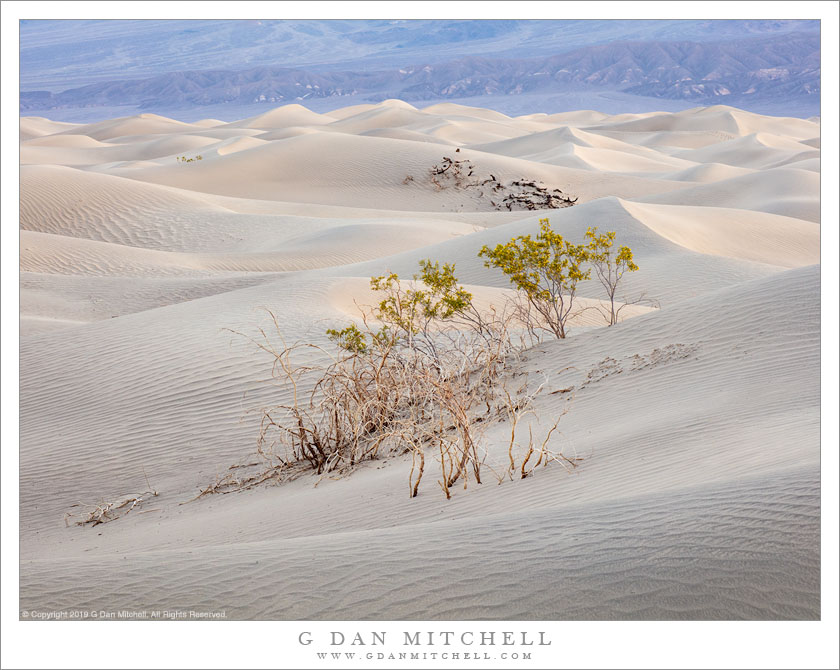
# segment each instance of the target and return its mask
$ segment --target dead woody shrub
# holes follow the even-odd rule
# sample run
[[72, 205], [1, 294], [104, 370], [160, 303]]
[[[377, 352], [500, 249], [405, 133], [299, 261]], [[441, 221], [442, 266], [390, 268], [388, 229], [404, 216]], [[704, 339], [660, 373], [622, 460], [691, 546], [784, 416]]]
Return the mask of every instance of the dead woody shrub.
[[481, 173], [469, 159], [457, 160], [445, 155], [441, 161], [427, 170], [425, 175], [417, 179], [412, 175], [407, 175], [402, 182], [405, 186], [412, 183], [420, 185], [430, 184], [438, 192], [448, 189], [458, 190], [487, 200], [493, 209], [510, 211], [566, 208], [575, 205], [578, 199], [567, 194], [558, 188], [550, 188], [540, 181], [523, 177], [505, 182], [491, 173]]
[[[70, 520], [80, 516], [82, 517], [74, 521], [74, 525], [83, 526], [89, 525], [94, 526], [116, 520], [126, 515], [135, 509], [140, 507], [150, 499], [160, 495], [151, 485], [144, 469], [143, 473], [149, 490], [137, 495], [123, 497], [109, 502], [104, 500], [97, 503], [85, 503], [81, 502], [74, 504], [71, 508], [81, 508], [80, 514], [69, 512], [64, 515], [65, 526], [70, 526]], [[138, 513], [154, 511], [151, 508]]]
[[[326, 332], [338, 351], [308, 343], [285, 344], [277, 317], [269, 311], [275, 331], [274, 338], [261, 329], [258, 337], [244, 336], [273, 358], [272, 380], [282, 386], [284, 401], [262, 410], [255, 462], [235, 467], [196, 496], [246, 489], [269, 481], [280, 483], [306, 472], [338, 478], [365, 462], [400, 454], [412, 454], [408, 493], [417, 496], [431, 456], [439, 466], [438, 484], [448, 499], [455, 485], [481, 484], [487, 453], [483, 440], [484, 429], [493, 422], [510, 420], [512, 407], [528, 407], [543, 387], [529, 392], [526, 382], [511, 390], [510, 371], [526, 341], [514, 342], [513, 316], [504, 309], [479, 312], [473, 304], [471, 294], [456, 282], [454, 266], [423, 261], [413, 281], [405, 282], [392, 273], [371, 279], [371, 286], [381, 301], [369, 308], [360, 307], [360, 322]], [[544, 453], [538, 463], [548, 462], [548, 435], [540, 448]], [[306, 351], [326, 363], [303, 363]]]

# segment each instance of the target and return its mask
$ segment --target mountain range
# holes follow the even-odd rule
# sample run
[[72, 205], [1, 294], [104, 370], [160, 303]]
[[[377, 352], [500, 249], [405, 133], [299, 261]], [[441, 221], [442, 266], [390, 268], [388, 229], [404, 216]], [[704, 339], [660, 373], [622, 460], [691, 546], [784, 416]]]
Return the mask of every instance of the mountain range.
[[560, 92], [567, 90], [607, 88], [635, 95], [696, 101], [793, 96], [820, 96], [820, 43], [818, 34], [795, 34], [734, 42], [622, 42], [581, 48], [549, 57], [511, 59], [467, 57], [436, 63], [421, 63], [400, 68], [365, 71], [342, 70], [322, 71], [264, 65], [244, 70], [199, 70], [172, 72], [138, 80], [121, 80], [92, 84], [56, 93], [45, 91], [21, 92], [21, 110], [134, 104], [141, 108], [166, 106], [175, 108], [225, 103], [290, 103], [309, 99], [362, 95], [372, 102], [394, 97], [406, 100], [453, 99], [486, 95], [510, 95]]
[[778, 106], [785, 115], [819, 115], [820, 81], [820, 37], [818, 21], [704, 21], [700, 20], [580, 21], [471, 20], [467, 21], [389, 20], [261, 21], [25, 21], [21, 23], [21, 112], [77, 114], [104, 108], [167, 113], [203, 108], [217, 115], [235, 114], [243, 108], [299, 102], [322, 109], [393, 98], [422, 102], [445, 100], [467, 102], [500, 109], [533, 104], [536, 111], [563, 111], [564, 98], [577, 103], [620, 96], [623, 109], [636, 109], [724, 103], [766, 113]]

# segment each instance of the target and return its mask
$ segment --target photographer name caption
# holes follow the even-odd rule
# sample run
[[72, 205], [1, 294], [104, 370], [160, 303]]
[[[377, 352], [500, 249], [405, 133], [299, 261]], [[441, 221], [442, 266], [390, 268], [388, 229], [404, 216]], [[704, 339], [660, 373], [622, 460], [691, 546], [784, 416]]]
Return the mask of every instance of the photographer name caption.
[[46, 610], [21, 610], [20, 620], [59, 620], [63, 621], [74, 620], [194, 620], [223, 620], [227, 618], [225, 611], [177, 610], [173, 609], [167, 610], [84, 610], [71, 610], [54, 611]]
[[300, 647], [313, 647], [318, 660], [489, 660], [493, 659], [512, 660], [531, 660], [534, 649], [549, 647], [552, 643], [545, 632], [483, 631], [419, 631], [347, 633], [339, 631], [331, 631], [319, 634], [305, 631], [296, 636]]

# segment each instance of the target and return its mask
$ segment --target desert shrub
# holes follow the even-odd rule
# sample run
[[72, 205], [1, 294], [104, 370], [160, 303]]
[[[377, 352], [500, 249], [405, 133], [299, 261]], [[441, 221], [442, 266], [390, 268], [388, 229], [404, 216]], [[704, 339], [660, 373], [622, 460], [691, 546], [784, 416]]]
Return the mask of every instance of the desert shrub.
[[[458, 284], [453, 265], [423, 260], [412, 282], [403, 282], [393, 273], [371, 278], [370, 286], [380, 299], [370, 310], [361, 309], [363, 330], [355, 324], [326, 332], [346, 353], [321, 381], [328, 384], [331, 398], [351, 408], [347, 418], [360, 415], [367, 424], [365, 435], [372, 436], [378, 448], [387, 443], [389, 451], [412, 451], [415, 466], [409, 479], [414, 496], [425, 469], [425, 450], [430, 446], [437, 455], [441, 466], [440, 486], [447, 495], [455, 482], [481, 481], [482, 452], [477, 442], [477, 425], [500, 411], [494, 380], [498, 379], [513, 347], [504, 318], [482, 314], [474, 307], [471, 294]], [[472, 408], [483, 402], [484, 415], [475, 415]], [[342, 379], [339, 385], [333, 383], [335, 374]], [[358, 381], [369, 381], [361, 390]], [[343, 392], [351, 388], [348, 398]], [[359, 403], [361, 397], [371, 401]]]
[[573, 244], [551, 229], [548, 218], [540, 219], [540, 231], [536, 238], [526, 235], [513, 238], [510, 242], [491, 248], [485, 245], [478, 255], [487, 258], [484, 266], [500, 268], [524, 298], [523, 320], [532, 331], [547, 331], [559, 338], [566, 338], [568, 320], [572, 316], [578, 283], [589, 279], [591, 270], [585, 267], [588, 260], [588, 249], [583, 245]]
[[[432, 185], [436, 191], [451, 189], [463, 191], [484, 199], [494, 210], [531, 210], [563, 208], [572, 206], [577, 203], [577, 198], [564, 193], [558, 188], [549, 188], [539, 181], [525, 178], [504, 182], [491, 173], [480, 173], [469, 159], [457, 160], [444, 156], [441, 162], [434, 165], [428, 170], [424, 181]], [[407, 175], [402, 183], [406, 185], [416, 181], [414, 175]]]
[[614, 250], [616, 232], [610, 231], [599, 235], [597, 227], [590, 227], [585, 234], [587, 258], [588, 262], [595, 271], [596, 276], [606, 292], [609, 302], [609, 312], [605, 315], [610, 326], [618, 322], [618, 315], [623, 305], [616, 309], [615, 304], [615, 295], [619, 283], [626, 272], [634, 272], [639, 269], [633, 260], [633, 254], [629, 247], [623, 245]]
[[[409, 476], [409, 494], [416, 497], [430, 454], [441, 470], [437, 482], [448, 499], [455, 484], [481, 483], [486, 468], [499, 480], [529, 477], [536, 469], [554, 461], [573, 469], [579, 462], [549, 447], [565, 408], [540, 440], [529, 425], [527, 443], [516, 436], [522, 418], [534, 414], [534, 401], [544, 387], [513, 384], [519, 354], [547, 333], [565, 339], [580, 282], [590, 279], [593, 268], [609, 299], [608, 324], [616, 324], [620, 309], [615, 307], [616, 288], [625, 273], [638, 270], [628, 246], [614, 248], [616, 232], [598, 233], [597, 227], [588, 228], [584, 244], [574, 244], [551, 229], [548, 219], [543, 218], [538, 236], [525, 235], [480, 251], [486, 266], [502, 269], [517, 290], [517, 298], [483, 312], [475, 307], [472, 294], [459, 284], [452, 264], [421, 260], [418, 273], [408, 282], [391, 272], [370, 279], [370, 286], [377, 298], [375, 305], [360, 308], [358, 321], [325, 331], [336, 352], [304, 341], [287, 346], [276, 316], [271, 313], [280, 346], [261, 329], [259, 338], [246, 337], [273, 357], [272, 379], [283, 386], [285, 401], [262, 410], [257, 450], [260, 462], [236, 467], [198, 494], [228, 493], [271, 481], [280, 482], [310, 470], [322, 476], [341, 476], [366, 461], [394, 454], [412, 454]], [[493, 467], [488, 461], [484, 432], [495, 421], [508, 421], [511, 429], [505, 465]], [[316, 351], [316, 359], [327, 363], [302, 363], [304, 350]], [[256, 472], [244, 473], [239, 468], [259, 466]]]
[[581, 311], [575, 311], [575, 301], [579, 283], [590, 279], [593, 271], [606, 292], [609, 308], [600, 310], [610, 326], [617, 323], [620, 310], [627, 304], [645, 301], [644, 296], [628, 301], [616, 308], [616, 293], [618, 285], [626, 272], [635, 272], [640, 268], [634, 263], [631, 249], [623, 245], [614, 250], [616, 232], [610, 231], [599, 235], [597, 227], [587, 228], [584, 244], [574, 244], [551, 229], [549, 220], [545, 218], [539, 220], [540, 231], [536, 238], [526, 235], [516, 237], [506, 244], [499, 244], [492, 248], [484, 245], [478, 255], [486, 258], [485, 267], [498, 267], [518, 290], [517, 317], [536, 338], [545, 331], [559, 338], [566, 338], [569, 320]]
[[[492, 422], [510, 420], [528, 411], [542, 388], [512, 383], [511, 368], [524, 344], [515, 345], [510, 326], [514, 318], [501, 309], [482, 313], [474, 306], [471, 294], [458, 284], [453, 265], [421, 260], [419, 273], [406, 283], [393, 273], [371, 278], [371, 287], [379, 300], [373, 307], [360, 307], [360, 322], [327, 330], [328, 337], [337, 345], [335, 353], [309, 343], [285, 344], [277, 318], [271, 314], [278, 337], [270, 338], [264, 331], [251, 341], [273, 357], [272, 378], [284, 387], [285, 401], [262, 411], [257, 451], [264, 465], [255, 473], [242, 476], [236, 468], [198, 495], [239, 490], [268, 481], [283, 481], [306, 471], [339, 477], [364, 462], [395, 454], [412, 454], [408, 492], [416, 497], [430, 455], [440, 467], [437, 482], [448, 499], [455, 484], [481, 483], [487, 460], [486, 445], [481, 441], [484, 431]], [[529, 432], [530, 449], [510, 446], [509, 458], [532, 459], [534, 439]], [[330, 362], [320, 365], [302, 363], [304, 350], [316, 350]], [[545, 464], [558, 457], [547, 448], [549, 434], [539, 448], [541, 456], [530, 463]], [[493, 471], [500, 482], [513, 476], [510, 467]], [[521, 477], [531, 473], [523, 461]]]

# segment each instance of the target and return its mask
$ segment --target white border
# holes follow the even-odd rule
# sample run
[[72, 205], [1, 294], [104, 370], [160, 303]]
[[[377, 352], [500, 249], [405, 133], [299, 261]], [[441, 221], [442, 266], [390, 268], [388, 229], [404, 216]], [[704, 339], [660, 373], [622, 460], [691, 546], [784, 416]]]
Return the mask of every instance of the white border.
[[[386, 630], [396, 635], [405, 630], [547, 630], [554, 643], [552, 654], [518, 666], [503, 663], [416, 663], [404, 667], [615, 667], [638, 668], [697, 667], [838, 668], [838, 412], [838, 190], [838, 27], [837, 4], [833, 2], [461, 2], [10, 2], [2, 3], [2, 227], [2, 491], [2, 667], [35, 667], [342, 667], [318, 662], [295, 641], [301, 631]], [[28, 18], [263, 18], [268, 16], [287, 18], [594, 18], [639, 19], [676, 18], [806, 18], [822, 20], [822, 150], [823, 154], [822, 233], [822, 465], [823, 471], [822, 622], [673, 623], [497, 622], [488, 623], [378, 622], [365, 623], [247, 622], [157, 625], [150, 622], [124, 623], [97, 627], [96, 633], [78, 623], [29, 624], [18, 622], [18, 433], [17, 280], [18, 156], [18, 19]], [[401, 667], [398, 663], [376, 667]]]

